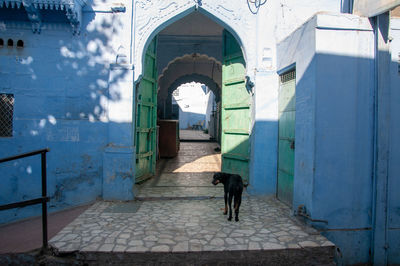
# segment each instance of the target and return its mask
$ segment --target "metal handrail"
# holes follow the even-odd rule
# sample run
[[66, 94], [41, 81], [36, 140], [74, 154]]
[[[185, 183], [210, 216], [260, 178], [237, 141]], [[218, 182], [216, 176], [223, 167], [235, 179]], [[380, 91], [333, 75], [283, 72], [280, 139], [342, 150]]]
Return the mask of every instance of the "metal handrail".
[[22, 201], [4, 205], [0, 205], [0, 211], [5, 210], [16, 208], [24, 207], [37, 204], [42, 204], [42, 233], [43, 249], [48, 249], [48, 238], [47, 215], [47, 202], [49, 201], [49, 197], [47, 197], [47, 183], [46, 160], [46, 153], [50, 151], [47, 147], [46, 149], [42, 149], [18, 155], [4, 158], [0, 159], [0, 163], [6, 162], [19, 159], [36, 155], [41, 153], [41, 166], [42, 188], [42, 197], [25, 201]]
[[48, 152], [51, 151], [47, 148], [45, 149], [43, 149], [30, 152], [14, 156], [8, 157], [1, 159], [0, 158], [0, 163], [6, 162], [9, 161], [18, 159], [35, 155], [40, 154], [44, 152]]

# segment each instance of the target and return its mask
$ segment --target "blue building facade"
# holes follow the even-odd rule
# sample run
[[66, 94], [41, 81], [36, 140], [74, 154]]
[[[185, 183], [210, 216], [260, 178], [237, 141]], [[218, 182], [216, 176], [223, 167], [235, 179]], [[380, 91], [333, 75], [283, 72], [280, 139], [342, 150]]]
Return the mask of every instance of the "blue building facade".
[[[292, 209], [294, 214], [302, 213], [319, 222], [306, 221], [321, 231], [340, 248], [339, 259], [346, 264], [373, 262], [378, 263], [400, 263], [400, 195], [398, 191], [400, 187], [400, 143], [397, 137], [400, 133], [400, 65], [400, 18], [381, 15], [370, 19], [347, 13], [349, 5], [338, 0], [310, 1], [281, 5], [281, 1], [269, 1], [256, 12], [251, 12], [245, 1], [129, 1], [123, 5], [105, 1], [90, 1], [50, 2], [35, 0], [31, 2], [0, 0], [0, 91], [3, 106], [8, 104], [7, 114], [3, 114], [0, 126], [5, 129], [0, 138], [0, 158], [48, 147], [47, 161], [49, 210], [56, 211], [101, 199], [112, 200], [133, 200], [135, 196], [135, 91], [143, 73], [144, 54], [153, 37], [160, 33], [158, 74], [166, 73], [170, 62], [186, 63], [175, 58], [186, 58], [188, 53], [203, 54], [209, 65], [217, 65], [221, 60], [219, 35], [223, 28], [229, 30], [239, 42], [246, 60], [247, 75], [253, 83], [249, 192], [254, 194], [276, 195], [278, 151], [278, 109], [279, 75], [290, 69], [296, 69], [296, 142]], [[33, 157], [0, 164], [0, 205], [40, 196], [40, 158]], [[189, 39], [190, 32], [185, 35], [185, 24], [178, 26], [182, 34], [178, 36], [168, 27], [194, 14], [200, 14], [217, 25], [213, 30], [200, 30]], [[40, 214], [40, 206], [1, 211], [0, 223], [6, 223]], [[207, 86], [218, 88], [218, 76], [199, 71]], [[167, 77], [172, 82], [193, 73], [170, 71], [177, 75]], [[160, 93], [169, 89], [161, 87]]]

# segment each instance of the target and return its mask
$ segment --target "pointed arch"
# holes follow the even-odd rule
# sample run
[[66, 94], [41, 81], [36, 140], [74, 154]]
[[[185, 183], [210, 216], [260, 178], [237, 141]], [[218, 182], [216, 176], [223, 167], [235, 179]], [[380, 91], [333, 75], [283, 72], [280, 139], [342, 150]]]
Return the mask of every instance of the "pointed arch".
[[168, 89], [166, 89], [166, 93], [164, 97], [159, 97], [158, 100], [162, 107], [162, 111], [163, 117], [169, 118], [172, 111], [172, 93], [180, 86], [187, 83], [193, 82], [197, 82], [205, 85], [213, 92], [215, 99], [217, 103], [221, 101], [221, 88], [214, 80], [207, 76], [196, 74], [191, 74], [189, 75], [185, 75], [178, 78], [170, 85]]
[[164, 69], [158, 80], [159, 98], [166, 98], [169, 92], [168, 90], [176, 80], [183, 76], [192, 76], [196, 74], [206, 77], [216, 83], [219, 88], [221, 87], [222, 75], [222, 67], [221, 62], [212, 57], [204, 55], [193, 54], [189, 55], [188, 54], [181, 57], [178, 57], [171, 61]]
[[215, 22], [219, 24], [229, 31], [235, 38], [241, 47], [245, 60], [253, 63], [247, 64], [249, 70], [253, 68], [254, 64], [254, 50], [250, 54], [248, 51], [249, 34], [251, 34], [252, 30], [251, 24], [256, 23], [255, 18], [241, 15], [242, 11], [247, 7], [243, 1], [243, 7], [236, 5], [228, 1], [219, 0], [214, 3], [205, 3], [201, 5], [197, 4], [193, 1], [186, 1], [182, 0], [167, 3], [161, 0], [149, 1], [135, 1], [134, 43], [133, 44], [133, 62], [135, 66], [135, 74], [134, 79], [136, 82], [140, 80], [143, 71], [144, 55], [148, 46], [152, 40], [159, 32], [173, 23], [194, 12], [199, 12]]
[[219, 85], [213, 80], [207, 76], [196, 74], [191, 74], [193, 75], [188, 75], [182, 76], [175, 80], [168, 89], [168, 95], [169, 95], [180, 86], [186, 83], [192, 82], [196, 82], [201, 83], [205, 85], [213, 92], [215, 96], [216, 102], [219, 102], [221, 97], [221, 89]]

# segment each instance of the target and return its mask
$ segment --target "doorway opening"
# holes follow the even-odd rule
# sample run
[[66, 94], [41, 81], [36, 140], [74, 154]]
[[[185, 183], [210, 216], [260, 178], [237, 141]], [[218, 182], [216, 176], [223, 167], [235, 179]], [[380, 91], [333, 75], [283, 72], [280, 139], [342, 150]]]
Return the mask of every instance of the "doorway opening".
[[[207, 177], [211, 180], [213, 172], [220, 171], [238, 174], [248, 183], [249, 173], [249, 142], [251, 119], [251, 94], [246, 85], [246, 65], [242, 50], [234, 36], [220, 25], [201, 13], [195, 11], [163, 29], [151, 42], [146, 51], [144, 60], [142, 80], [136, 85], [136, 110], [135, 133], [136, 157], [136, 184], [155, 176], [160, 177], [161, 173], [156, 173], [157, 168], [161, 172], [166, 169], [171, 173], [208, 173]], [[208, 144], [188, 145], [181, 143], [183, 130], [200, 131], [213, 140], [212, 148]], [[186, 141], [194, 141], [193, 137], [186, 137]], [[215, 155], [220, 153], [220, 160], [216, 159]], [[202, 163], [201, 167], [192, 163]], [[185, 167], [191, 164], [194, 167]]]
[[179, 124], [179, 137], [180, 141], [195, 141], [199, 142], [204, 141], [216, 141], [216, 138], [218, 127], [214, 126], [217, 122], [216, 106], [217, 106], [214, 93], [204, 84], [192, 81], [192, 82], [183, 84], [178, 87], [172, 92], [171, 113], [170, 119], [177, 120]]
[[[222, 65], [220, 61], [206, 54], [193, 53], [173, 58], [162, 71], [158, 80], [158, 110], [159, 118], [164, 119], [174, 119], [179, 120], [180, 136], [181, 140], [205, 141], [210, 140], [220, 142], [219, 133], [220, 128], [218, 119], [219, 115], [217, 106], [221, 106], [221, 95]], [[206, 49], [214, 49], [214, 45], [201, 51], [207, 53]], [[218, 41], [218, 45], [221, 45], [221, 41]], [[160, 48], [158, 52], [163, 52]], [[211, 126], [212, 131], [208, 131]]]

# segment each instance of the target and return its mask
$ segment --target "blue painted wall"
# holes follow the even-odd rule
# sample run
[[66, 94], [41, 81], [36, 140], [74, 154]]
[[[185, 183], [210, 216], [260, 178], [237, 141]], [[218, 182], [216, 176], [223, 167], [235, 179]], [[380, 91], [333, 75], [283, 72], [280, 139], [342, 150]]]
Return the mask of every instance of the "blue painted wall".
[[390, 35], [394, 39], [390, 42], [391, 56], [390, 75], [391, 79], [390, 100], [390, 123], [390, 144], [389, 157], [388, 180], [388, 208], [389, 212], [388, 217], [388, 225], [389, 229], [387, 234], [389, 246], [388, 253], [388, 263], [396, 264], [400, 264], [400, 181], [399, 175], [400, 171], [400, 122], [400, 89], [400, 18], [391, 20], [391, 28]]
[[[342, 251], [345, 264], [369, 261], [369, 254], [371, 227], [371, 220], [373, 153], [373, 71], [374, 61], [370, 59], [324, 54], [317, 54], [316, 58], [317, 64], [317, 83], [316, 112], [315, 165], [311, 215], [315, 219], [327, 220], [329, 224], [319, 223], [314, 225], [330, 232], [325, 233], [332, 238]], [[339, 230], [348, 230], [345, 234]]]
[[[103, 176], [103, 151], [109, 140], [109, 134], [115, 134], [119, 127], [124, 127], [124, 122], [113, 126], [108, 125], [107, 102], [118, 101], [121, 95], [109, 93], [108, 88], [122, 76], [122, 72], [109, 82], [109, 63], [106, 59], [107, 47], [111, 41], [106, 30], [110, 25], [99, 17], [99, 21], [104, 23], [96, 29], [88, 31], [84, 28], [94, 20], [94, 13], [87, 13], [84, 17], [83, 32], [78, 36], [73, 35], [69, 24], [58, 23], [54, 28], [46, 24], [40, 35], [32, 33], [30, 23], [20, 23], [18, 28], [6, 24], [7, 30], [1, 32], [0, 37], [6, 40], [10, 38], [16, 43], [19, 39], [24, 41], [24, 48], [18, 49], [14, 46], [0, 48], [0, 93], [12, 93], [15, 98], [13, 126], [13, 136], [9, 138], [0, 138], [0, 158], [47, 147], [51, 149], [47, 156], [48, 194], [51, 198], [48, 210], [53, 211], [90, 202], [102, 196]], [[34, 158], [24, 159], [0, 165], [0, 204], [30, 199], [40, 195], [40, 156]], [[0, 213], [0, 223], [40, 214], [40, 205], [23, 209], [15, 209]], [[130, 132], [132, 123], [127, 123]]]
[[275, 71], [256, 72], [254, 92], [253, 122], [251, 130], [250, 167], [250, 177], [249, 181], [250, 185], [247, 189], [250, 193], [258, 195], [275, 195], [276, 191], [277, 157], [278, 122], [276, 118], [278, 109], [277, 104], [277, 91], [276, 86], [278, 82], [277, 76]]
[[[373, 184], [375, 81], [374, 33], [368, 19], [358, 19], [358, 25], [350, 23], [346, 16], [317, 15], [278, 45], [278, 65], [280, 69], [295, 63], [296, 71], [296, 143], [293, 209], [296, 213], [298, 205], [305, 205], [307, 213], [314, 219], [324, 220], [328, 223], [320, 222], [311, 223], [340, 248], [339, 261], [346, 264], [365, 263], [372, 260], [370, 249], [373, 242]], [[400, 222], [398, 212], [400, 199], [397, 192], [400, 186], [396, 174], [399, 170], [399, 144], [395, 137], [399, 132], [398, 105], [399, 95], [396, 90], [400, 85], [398, 65], [399, 38], [398, 21], [393, 20], [391, 35], [394, 39], [391, 43], [392, 62], [390, 66], [391, 76], [391, 102], [379, 104], [390, 104], [390, 128], [377, 130], [391, 131], [388, 180], [389, 184], [388, 201], [389, 206], [388, 219], [388, 263], [399, 263], [399, 235], [397, 234]], [[377, 234], [386, 234], [384, 229]]]
[[[250, 169], [254, 171], [250, 176], [250, 185], [247, 189], [250, 194], [261, 195], [275, 195], [276, 187], [276, 178], [277, 166], [276, 162], [277, 158], [277, 145], [276, 140], [278, 137], [278, 121], [267, 121], [256, 121], [252, 129], [252, 134], [251, 139], [252, 143], [251, 152], [251, 159], [250, 164], [254, 165]], [[257, 166], [260, 165], [268, 165], [263, 168]]]

